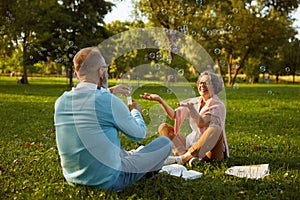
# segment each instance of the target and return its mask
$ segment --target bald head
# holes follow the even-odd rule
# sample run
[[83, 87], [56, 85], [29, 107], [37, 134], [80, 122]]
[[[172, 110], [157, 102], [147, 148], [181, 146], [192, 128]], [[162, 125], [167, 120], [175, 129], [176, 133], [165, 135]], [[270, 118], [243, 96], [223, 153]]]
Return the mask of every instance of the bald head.
[[88, 47], [83, 49], [82, 49], [75, 55], [73, 59], [73, 63], [75, 68], [75, 73], [78, 78], [81, 82], [89, 82], [93, 83], [98, 84], [101, 74], [100, 70], [101, 68], [106, 66], [105, 60], [104, 59], [98, 47]]

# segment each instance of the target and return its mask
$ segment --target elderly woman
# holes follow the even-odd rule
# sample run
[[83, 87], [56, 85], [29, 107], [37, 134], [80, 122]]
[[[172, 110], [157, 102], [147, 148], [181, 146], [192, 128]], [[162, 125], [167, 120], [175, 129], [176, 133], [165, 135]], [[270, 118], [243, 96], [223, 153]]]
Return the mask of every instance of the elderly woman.
[[[206, 70], [205, 72], [201, 73], [197, 82], [197, 86], [200, 96], [198, 97], [187, 99], [178, 104], [179, 107], [175, 110], [168, 105], [159, 95], [146, 93], [140, 96], [145, 99], [159, 102], [164, 110], [171, 119], [175, 120], [174, 127], [166, 123], [161, 124], [158, 131], [161, 136], [167, 136], [172, 140], [173, 146], [173, 152], [175, 156], [171, 156], [166, 160], [166, 164], [176, 163], [191, 164], [196, 161], [207, 161], [222, 160], [227, 157], [229, 157], [229, 152], [225, 132], [225, 127], [226, 109], [223, 102], [218, 98], [217, 94], [222, 90], [223, 84], [219, 77], [215, 74]], [[189, 119], [189, 122], [192, 132], [186, 137], [180, 134], [180, 127], [184, 119]]]

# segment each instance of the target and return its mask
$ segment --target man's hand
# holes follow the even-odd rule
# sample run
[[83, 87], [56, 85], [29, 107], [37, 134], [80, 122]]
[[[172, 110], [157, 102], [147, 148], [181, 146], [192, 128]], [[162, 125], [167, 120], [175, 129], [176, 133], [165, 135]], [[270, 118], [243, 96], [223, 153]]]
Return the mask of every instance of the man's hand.
[[118, 94], [124, 96], [129, 96], [131, 91], [130, 90], [128, 86], [121, 84], [117, 85], [116, 85], [109, 88], [110, 92], [114, 94]]
[[142, 109], [140, 105], [141, 104], [139, 104], [135, 102], [133, 102], [132, 105], [128, 105], [129, 110], [131, 111], [132, 109], [136, 109], [141, 113], [142, 113]]

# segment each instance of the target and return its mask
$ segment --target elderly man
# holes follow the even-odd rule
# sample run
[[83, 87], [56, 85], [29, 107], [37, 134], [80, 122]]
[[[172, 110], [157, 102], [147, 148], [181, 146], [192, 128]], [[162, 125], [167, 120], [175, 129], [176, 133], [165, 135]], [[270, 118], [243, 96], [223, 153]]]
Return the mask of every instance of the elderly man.
[[68, 182], [78, 184], [91, 186], [98, 189], [106, 189], [112, 191], [120, 191], [143, 177], [145, 174], [159, 171], [162, 167], [166, 158], [170, 155], [172, 147], [171, 141], [166, 137], [162, 136], [157, 138], [140, 150], [132, 153], [129, 153], [122, 148], [120, 142], [119, 133], [123, 134], [127, 137], [135, 141], [141, 141], [146, 135], [146, 127], [141, 114], [141, 108], [139, 104], [135, 103], [128, 107], [116, 96], [110, 92], [118, 91], [123, 94], [127, 93], [127, 86], [117, 86], [106, 90], [108, 80], [105, 60], [97, 47], [89, 47], [81, 50], [76, 54], [73, 60], [76, 76], [80, 82], [77, 86], [70, 91], [64, 93], [56, 100], [55, 107], [54, 121], [56, 129], [56, 139], [64, 176]]

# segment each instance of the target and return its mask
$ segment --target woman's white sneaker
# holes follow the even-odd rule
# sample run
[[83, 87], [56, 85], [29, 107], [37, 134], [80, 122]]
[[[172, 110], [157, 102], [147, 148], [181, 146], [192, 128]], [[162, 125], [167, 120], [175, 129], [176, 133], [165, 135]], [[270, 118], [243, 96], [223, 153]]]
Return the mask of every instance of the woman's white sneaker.
[[164, 165], [168, 165], [177, 163], [178, 164], [182, 164], [182, 160], [180, 156], [168, 156], [166, 160], [164, 161]]

